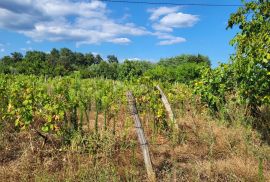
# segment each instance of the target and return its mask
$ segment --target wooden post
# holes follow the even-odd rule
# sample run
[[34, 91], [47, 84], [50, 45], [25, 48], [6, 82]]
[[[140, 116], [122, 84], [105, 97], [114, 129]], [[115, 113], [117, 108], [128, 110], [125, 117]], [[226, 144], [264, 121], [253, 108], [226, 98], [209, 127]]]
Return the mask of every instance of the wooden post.
[[132, 93], [133, 92], [128, 91], [127, 94], [127, 98], [130, 112], [134, 120], [136, 130], [141, 149], [143, 153], [144, 160], [147, 172], [148, 177], [150, 181], [155, 182], [156, 180], [155, 173], [153, 169], [151, 160], [149, 152], [148, 144], [145, 138], [143, 129], [141, 123], [136, 106], [136, 102]]
[[179, 131], [179, 129], [178, 125], [175, 121], [174, 115], [172, 111], [171, 107], [168, 100], [166, 96], [162, 90], [159, 86], [158, 84], [156, 87], [159, 91], [161, 96], [161, 99], [168, 114], [173, 126], [175, 127], [173, 128], [175, 131]]

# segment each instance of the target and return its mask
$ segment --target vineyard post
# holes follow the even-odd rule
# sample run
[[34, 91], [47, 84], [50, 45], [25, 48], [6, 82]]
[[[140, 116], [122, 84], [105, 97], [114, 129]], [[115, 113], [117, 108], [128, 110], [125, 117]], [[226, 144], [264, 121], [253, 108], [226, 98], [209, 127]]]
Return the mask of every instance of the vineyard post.
[[172, 109], [166, 96], [162, 90], [159, 86], [158, 84], [156, 87], [159, 91], [161, 96], [161, 99], [166, 110], [169, 116], [170, 120], [172, 123], [173, 127], [173, 131], [174, 131], [178, 132], [179, 130], [178, 124], [175, 121], [175, 119]]
[[127, 94], [127, 98], [130, 112], [134, 120], [136, 130], [141, 149], [143, 153], [144, 160], [147, 172], [148, 177], [150, 181], [156, 181], [156, 178], [155, 173], [153, 169], [151, 160], [149, 152], [148, 144], [145, 137], [143, 129], [141, 123], [136, 106], [136, 102], [132, 93], [133, 92], [128, 91]]
[[97, 135], [98, 133], [98, 122], [99, 108], [98, 102], [96, 99], [95, 103], [96, 101], [96, 110], [95, 123], [95, 131]]

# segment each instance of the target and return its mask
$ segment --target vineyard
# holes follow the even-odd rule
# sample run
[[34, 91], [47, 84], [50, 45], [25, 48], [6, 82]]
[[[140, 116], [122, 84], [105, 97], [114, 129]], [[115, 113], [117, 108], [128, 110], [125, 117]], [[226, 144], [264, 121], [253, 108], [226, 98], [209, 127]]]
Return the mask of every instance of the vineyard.
[[[130, 90], [134, 93], [139, 104], [139, 109], [145, 117], [151, 118], [154, 122], [148, 125], [153, 127], [154, 131], [158, 131], [162, 128], [166, 129], [166, 115], [160, 99], [159, 92], [155, 87], [155, 83], [146, 78], [138, 79], [137, 83], [123, 82], [99, 79], [81, 79], [77, 74], [69, 77], [50, 78], [30, 76], [11, 76], [1, 75], [1, 98], [3, 98], [1, 105], [1, 123], [5, 123], [14, 124], [17, 131], [32, 128], [45, 132], [49, 132], [61, 135], [64, 130], [77, 131], [84, 133], [83, 129], [87, 129], [88, 133], [94, 126], [94, 131], [98, 134], [99, 130], [111, 130], [114, 134], [118, 118], [120, 117], [119, 112], [127, 108], [126, 92]], [[167, 92], [170, 99], [177, 110], [183, 109], [184, 102], [188, 101], [191, 97], [191, 93], [187, 86], [180, 84], [165, 84], [164, 88]], [[91, 124], [90, 117], [94, 117], [95, 121]], [[101, 121], [100, 117], [104, 118]]]
[[[175, 84], [153, 82], [146, 77], [139, 79], [134, 82], [124, 82], [102, 79], [81, 79], [77, 73], [68, 77], [58, 77], [52, 78], [17, 75], [0, 75], [1, 113], [1, 148], [0, 168], [2, 179], [11, 180], [26, 180], [45, 181], [49, 179], [57, 180], [104, 181], [111, 179], [129, 181], [146, 180], [147, 177], [132, 118], [129, 109], [126, 95], [127, 91], [131, 91], [136, 99], [138, 111], [147, 140], [149, 144], [153, 167], [157, 177], [165, 181], [178, 179], [189, 180], [213, 179], [220, 180], [255, 180], [259, 178], [269, 179], [269, 170], [270, 148], [259, 142], [257, 134], [250, 128], [244, 128], [238, 125], [241, 120], [236, 120], [232, 126], [227, 129], [221, 121], [216, 122], [209, 117], [208, 109], [200, 101], [199, 97], [192, 93], [192, 89], [183, 84]], [[175, 122], [170, 119], [162, 102], [160, 92], [155, 86], [159, 85], [165, 93], [174, 112]], [[175, 130], [173, 122], [178, 123], [179, 129]], [[246, 165], [242, 166], [243, 161]]]
[[[231, 14], [226, 29], [237, 29], [237, 33], [230, 43], [235, 49], [235, 53], [231, 55], [228, 61], [212, 68], [209, 56], [184, 54], [168, 58], [162, 58], [157, 62], [132, 60], [128, 59], [119, 62], [115, 55], [108, 55], [106, 61], [98, 54], [75, 52], [67, 48], [53, 49], [49, 52], [38, 51], [30, 49], [24, 53], [15, 52], [0, 58], [0, 181], [136, 181], [254, 181], [263, 182], [270, 181], [270, 47], [270, 3], [266, 0], [242, 2], [244, 5], [239, 6], [236, 12]], [[160, 21], [179, 16], [183, 18], [191, 17], [198, 22], [200, 16], [181, 13], [176, 6], [171, 10], [166, 7], [159, 9], [149, 9], [147, 13], [152, 13], [150, 20], [164, 16]], [[159, 32], [148, 33], [161, 39], [159, 46], [181, 41], [186, 39]], [[0, 3], [0, 8], [8, 11], [25, 6], [11, 1]], [[173, 34], [173, 28], [182, 27], [173, 24], [169, 27], [153, 23], [153, 28], [158, 27]], [[107, 44], [115, 42], [127, 43], [132, 42], [126, 38], [119, 38], [115, 35], [112, 40], [104, 40]], [[204, 7], [229, 7], [228, 5], [204, 4]], [[56, 27], [49, 31], [53, 36], [53, 32], [63, 32]], [[106, 25], [113, 28], [116, 21], [110, 21]], [[4, 44], [0, 43], [0, 53], [5, 52]], [[127, 23], [128, 30], [136, 27], [135, 25]], [[47, 27], [33, 25], [39, 31]], [[71, 6], [74, 1], [65, 1], [66, 6]], [[61, 36], [53, 37], [50, 40], [62, 40]], [[77, 36], [77, 32], [88, 32], [81, 29], [72, 33]], [[16, 10], [16, 13], [27, 12], [24, 10]], [[192, 6], [202, 6], [203, 4], [189, 4]], [[100, 1], [91, 1], [91, 3], [103, 3]], [[70, 8], [63, 6], [66, 12]], [[115, 24], [121, 30], [122, 25]], [[21, 35], [27, 30], [20, 30]], [[14, 27], [16, 23], [7, 25]], [[30, 40], [25, 44], [33, 44]], [[165, 15], [167, 11], [173, 13]], [[75, 17], [74, 22], [79, 22]]]

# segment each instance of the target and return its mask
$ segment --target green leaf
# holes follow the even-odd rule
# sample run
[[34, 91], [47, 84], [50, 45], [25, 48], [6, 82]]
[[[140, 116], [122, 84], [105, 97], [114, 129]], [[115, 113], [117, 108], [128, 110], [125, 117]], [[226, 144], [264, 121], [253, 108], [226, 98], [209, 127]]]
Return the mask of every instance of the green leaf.
[[42, 128], [41, 128], [43, 132], [48, 132], [49, 130], [49, 126], [42, 126]]

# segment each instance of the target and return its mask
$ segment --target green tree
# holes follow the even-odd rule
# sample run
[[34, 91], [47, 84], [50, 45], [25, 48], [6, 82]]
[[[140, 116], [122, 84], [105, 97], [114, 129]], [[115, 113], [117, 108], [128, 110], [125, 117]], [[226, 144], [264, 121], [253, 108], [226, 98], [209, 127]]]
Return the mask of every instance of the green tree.
[[97, 54], [94, 59], [94, 64], [98, 64], [102, 62], [103, 61], [102, 57], [98, 54]]
[[175, 74], [174, 69], [170, 67], [166, 67], [161, 65], [157, 65], [155, 66], [151, 69], [147, 70], [144, 74], [144, 76], [146, 76], [150, 78], [152, 80], [158, 80], [162, 82], [172, 82], [176, 81], [176, 77]]
[[48, 63], [53, 67], [55, 67], [55, 66], [59, 60], [60, 56], [60, 54], [59, 50], [58, 50], [54, 48], [50, 51], [50, 54], [48, 54], [47, 59]]
[[21, 53], [17, 52], [13, 52], [12, 54], [11, 52], [11, 56], [12, 60], [16, 63], [17, 62], [19, 62], [23, 60], [23, 55]]
[[236, 13], [232, 14], [228, 22], [228, 28], [238, 27], [240, 31], [239, 31], [231, 42], [231, 44], [235, 46], [236, 50], [235, 54], [232, 58], [232, 64], [234, 72], [234, 76], [236, 80], [236, 86], [243, 100], [251, 106], [252, 113], [256, 113], [258, 111], [258, 107], [264, 103], [270, 103], [270, 31], [270, 2], [267, 0], [261, 0], [257, 1], [253, 1], [244, 3], [244, 6], [239, 8]]
[[11, 57], [9, 56], [5, 56], [1, 59], [0, 64], [0, 73], [9, 74], [10, 72], [9, 66], [10, 67], [13, 63], [14, 65], [14, 63]]
[[46, 58], [46, 53], [39, 51], [27, 51], [25, 55], [24, 60], [30, 62], [45, 62]]
[[107, 58], [109, 63], [118, 63], [118, 58], [114, 55], [108, 55]]
[[206, 67], [205, 63], [201, 63], [197, 64], [197, 63], [192, 62], [190, 63], [184, 63], [174, 67], [170, 66], [166, 66], [158, 65], [154, 66], [153, 68], [146, 71], [144, 75], [150, 77], [150, 79], [157, 80], [164, 82], [168, 81], [169, 82], [177, 82], [184, 83], [188, 84], [196, 79], [200, 78], [201, 74], [201, 71], [204, 67], [211, 68], [207, 66]]
[[200, 63], [204, 63], [209, 66], [211, 65], [209, 58], [200, 54], [196, 55], [188, 55], [185, 54], [181, 55], [174, 57], [162, 59], [158, 62], [159, 65], [166, 66], [174, 66], [172, 67], [178, 66], [182, 64], [189, 63], [195, 63], [199, 64]]
[[[212, 69], [209, 67], [204, 67], [206, 68], [200, 70], [200, 77], [199, 79], [195, 81], [194, 89], [195, 93], [200, 95], [201, 97], [201, 101], [207, 104], [210, 109], [214, 113], [221, 111], [227, 101], [226, 99], [226, 95], [236, 95], [235, 92], [235, 84], [233, 72], [231, 64], [222, 64], [217, 67], [218, 68]], [[231, 101], [230, 99], [229, 102]]]
[[116, 63], [110, 63], [110, 64], [104, 61], [102, 61], [98, 64], [95, 64], [91, 66], [86, 70], [81, 70], [82, 75], [85, 79], [86, 78], [103, 77], [104, 78], [116, 80], [118, 77], [118, 64]]
[[75, 64], [81, 67], [87, 65], [86, 58], [85, 60], [84, 54], [77, 52], [74, 53], [75, 60]]
[[59, 62], [60, 53], [59, 50], [58, 50], [54, 48], [50, 51], [50, 53], [46, 55], [46, 63], [48, 66], [46, 68], [46, 75], [57, 76], [55, 70], [57, 66], [57, 64], [61, 64]]
[[8, 65], [14, 63], [11, 57], [9, 56], [4, 56], [1, 60], [1, 62], [3, 63], [3, 67], [5, 65]]
[[201, 75], [201, 70], [206, 67], [208, 68], [210, 67], [203, 62], [198, 63], [190, 62], [177, 66], [174, 70], [174, 75], [177, 82], [185, 83], [188, 84], [192, 81], [199, 78]]
[[89, 66], [95, 63], [95, 58], [93, 54], [91, 53], [86, 53], [85, 56], [86, 65]]
[[152, 67], [152, 64], [150, 62], [142, 61], [135, 61], [125, 60], [124, 63], [119, 66], [119, 76], [118, 78], [122, 80], [130, 80], [138, 78], [141, 76], [148, 70]]
[[61, 50], [60, 48], [60, 56], [59, 61], [64, 67], [66, 71], [67, 72], [74, 71], [73, 63], [74, 65], [75, 63], [75, 58], [74, 54], [70, 49], [66, 48], [62, 48]]

